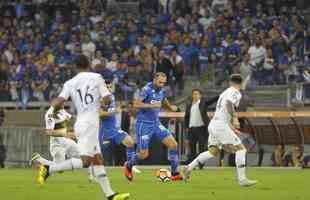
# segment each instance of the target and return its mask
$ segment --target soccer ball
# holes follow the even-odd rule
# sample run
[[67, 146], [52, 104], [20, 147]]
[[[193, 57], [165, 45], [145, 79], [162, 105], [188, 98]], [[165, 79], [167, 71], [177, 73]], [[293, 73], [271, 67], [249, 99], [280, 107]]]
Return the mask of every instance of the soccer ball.
[[169, 170], [165, 169], [159, 169], [156, 174], [158, 181], [164, 183], [169, 182], [171, 179], [171, 172]]

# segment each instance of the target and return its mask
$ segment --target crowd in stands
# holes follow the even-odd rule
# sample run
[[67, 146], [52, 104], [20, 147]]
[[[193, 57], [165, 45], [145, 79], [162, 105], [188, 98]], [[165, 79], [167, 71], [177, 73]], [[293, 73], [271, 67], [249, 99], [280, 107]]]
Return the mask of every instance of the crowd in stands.
[[172, 97], [182, 94], [184, 83], [188, 76], [193, 76], [199, 80], [204, 80], [212, 72], [216, 73], [216, 83], [221, 84], [232, 72], [241, 72], [245, 79], [244, 90], [248, 85], [263, 84], [287, 84], [287, 80], [303, 82], [307, 77], [310, 60], [307, 53], [310, 48], [310, 31], [301, 13], [294, 7], [279, 7], [267, 4], [248, 5], [246, 0], [229, 1], [206, 0], [197, 2], [192, 5], [187, 1], [175, 1], [175, 5], [170, 9], [160, 8], [150, 13], [115, 13], [111, 10], [102, 10], [100, 6], [82, 1], [70, 1], [70, 6], [63, 9], [51, 6], [25, 6], [22, 1], [14, 5], [13, 9], [5, 9], [0, 20], [0, 81], [0, 101], [19, 101], [25, 109], [30, 100], [47, 101], [58, 94], [64, 82], [74, 76], [75, 72], [73, 66], [75, 56], [82, 53], [88, 56], [92, 63], [91, 70], [102, 74], [105, 79], [113, 81], [118, 98], [122, 100], [130, 100], [136, 91], [158, 71], [164, 72], [168, 77], [168, 87]]
[[271, 156], [272, 166], [283, 167], [289, 167], [287, 166], [296, 167], [300, 167], [309, 168], [310, 166], [310, 155], [306, 155], [305, 153], [302, 145], [294, 145], [292, 151], [287, 151], [284, 144], [280, 144], [278, 145], [277, 145], [275, 150], [273, 154]]

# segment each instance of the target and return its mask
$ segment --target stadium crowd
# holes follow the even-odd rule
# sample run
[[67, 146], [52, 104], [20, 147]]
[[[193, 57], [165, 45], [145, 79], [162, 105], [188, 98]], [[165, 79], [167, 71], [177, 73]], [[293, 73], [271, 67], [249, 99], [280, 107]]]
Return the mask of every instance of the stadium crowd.
[[85, 1], [74, 1], [80, 3], [63, 9], [51, 6], [25, 6], [24, 1], [19, 1], [9, 9], [5, 9], [0, 20], [0, 73], [0, 101], [20, 101], [23, 108], [27, 107], [28, 102], [32, 100], [47, 101], [59, 93], [60, 88], [64, 82], [74, 76], [74, 72], [72, 64], [75, 56], [82, 53], [88, 56], [92, 64], [92, 70], [101, 73], [105, 79], [113, 81], [118, 99], [127, 101], [131, 99], [135, 91], [153, 76], [156, 71], [163, 71], [168, 77], [168, 86], [172, 97], [182, 94], [184, 83], [188, 76], [193, 76], [199, 80], [204, 80], [210, 72], [216, 72], [216, 83], [220, 84], [233, 72], [240, 71], [246, 80], [245, 89], [247, 85], [264, 84], [283, 84], [289, 81], [303, 82], [309, 79], [309, 63], [308, 52], [310, 48], [310, 31], [300, 11], [295, 8], [272, 5], [273, 0], [266, 4], [248, 5], [246, 0], [226, 1], [197, 1], [192, 5], [185, 1], [176, 1], [172, 9], [159, 9], [149, 13], [136, 14], [122, 12], [117, 14], [110, 10], [104, 11], [98, 6], [89, 4]]

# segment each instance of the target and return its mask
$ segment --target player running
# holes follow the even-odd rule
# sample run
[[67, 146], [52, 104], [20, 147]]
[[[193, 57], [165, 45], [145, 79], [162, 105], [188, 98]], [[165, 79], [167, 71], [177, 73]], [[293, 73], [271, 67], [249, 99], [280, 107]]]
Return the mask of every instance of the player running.
[[[55, 110], [53, 117], [52, 117], [47, 114], [46, 113], [45, 118], [46, 130], [48, 130], [47, 136], [50, 136], [50, 153], [53, 159], [51, 161], [44, 158], [38, 153], [33, 153], [29, 163], [30, 166], [37, 162], [41, 163], [44, 165], [50, 165], [64, 161], [67, 158], [79, 158], [79, 152], [77, 143], [73, 140], [76, 140], [75, 133], [67, 131], [67, 123], [72, 119], [72, 115], [67, 112], [64, 108], [56, 109]], [[93, 170], [91, 165], [86, 171], [87, 171], [88, 178], [90, 182], [96, 181], [93, 175]]]
[[237, 129], [239, 126], [239, 122], [235, 110], [238, 106], [242, 96], [240, 92], [242, 81], [242, 77], [238, 74], [233, 74], [230, 78], [230, 87], [221, 94], [217, 103], [216, 110], [214, 115], [208, 127], [209, 135], [208, 143], [209, 149], [201, 154], [188, 165], [189, 166], [184, 167], [184, 180], [187, 182], [190, 176], [190, 172], [196, 167], [203, 164], [210, 159], [219, 155], [220, 145], [223, 145], [225, 149], [228, 149], [235, 152], [236, 157], [235, 159], [237, 171], [237, 176], [239, 185], [244, 186], [248, 186], [255, 185], [258, 181], [247, 179], [245, 174], [246, 158], [246, 149], [242, 143], [238, 136], [241, 132]]
[[107, 105], [111, 102], [110, 93], [107, 89], [104, 81], [100, 74], [91, 72], [88, 72], [89, 64], [88, 58], [82, 54], [76, 57], [76, 64], [77, 75], [65, 82], [63, 89], [59, 96], [51, 102], [51, 106], [47, 112], [51, 119], [55, 113], [55, 109], [59, 109], [64, 103], [70, 97], [77, 111], [77, 119], [74, 126], [74, 131], [76, 135], [80, 158], [72, 158], [68, 160], [50, 165], [45, 165], [41, 164], [39, 168], [39, 172], [37, 180], [39, 185], [43, 185], [47, 178], [52, 174], [60, 171], [64, 171], [89, 167], [92, 163], [94, 166], [94, 174], [103, 191], [106, 195], [108, 200], [123, 200], [128, 199], [130, 195], [128, 193], [120, 194], [113, 191], [106, 173], [101, 156], [98, 137], [99, 131], [99, 110], [101, 102]]
[[128, 180], [131, 181], [133, 180], [132, 168], [136, 163], [138, 159], [146, 159], [149, 155], [149, 145], [152, 137], [155, 137], [161, 141], [168, 149], [168, 159], [171, 163], [172, 181], [182, 180], [182, 176], [180, 174], [178, 170], [179, 160], [177, 143], [170, 131], [163, 126], [160, 122], [159, 115], [160, 109], [164, 103], [171, 111], [177, 111], [177, 107], [175, 105], [171, 105], [165, 96], [163, 89], [162, 89], [166, 83], [167, 79], [166, 74], [159, 72], [155, 74], [153, 82], [148, 83], [141, 91], [139, 95], [134, 100], [133, 106], [138, 109], [137, 113], [136, 122], [136, 141], [138, 150], [138, 154], [134, 154], [131, 160], [125, 163], [124, 168], [124, 173]]
[[[114, 143], [118, 145], [122, 144], [127, 147], [126, 148], [127, 156], [127, 160], [131, 160], [133, 156], [135, 153], [135, 149], [134, 142], [131, 136], [126, 132], [116, 127], [116, 113], [122, 112], [120, 108], [116, 106], [115, 97], [112, 93], [111, 100], [112, 98], [112, 100], [111, 104], [107, 106], [105, 105], [102, 106], [99, 112], [100, 114], [101, 120], [99, 137], [99, 141], [101, 146], [102, 151], [102, 153], [105, 148], [108, 148], [109, 143]], [[106, 86], [109, 91], [112, 92], [112, 83], [108, 82]], [[135, 169], [137, 173], [140, 173], [139, 169]]]

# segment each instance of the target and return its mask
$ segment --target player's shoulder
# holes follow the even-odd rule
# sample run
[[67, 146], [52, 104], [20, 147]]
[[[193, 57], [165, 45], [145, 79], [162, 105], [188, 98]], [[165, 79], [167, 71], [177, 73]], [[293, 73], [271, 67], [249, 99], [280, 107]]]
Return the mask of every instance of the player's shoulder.
[[230, 87], [226, 89], [223, 93], [225, 93], [227, 95], [233, 95], [239, 97], [240, 96], [241, 98], [241, 94], [240, 91], [233, 87]]
[[101, 74], [94, 72], [84, 72], [80, 73], [80, 75], [83, 79], [84, 77], [87, 78], [96, 78], [94, 79], [98, 78], [102, 78]]
[[152, 88], [152, 83], [150, 82], [146, 84], [142, 89], [142, 90], [146, 91], [150, 91], [154, 88]]

